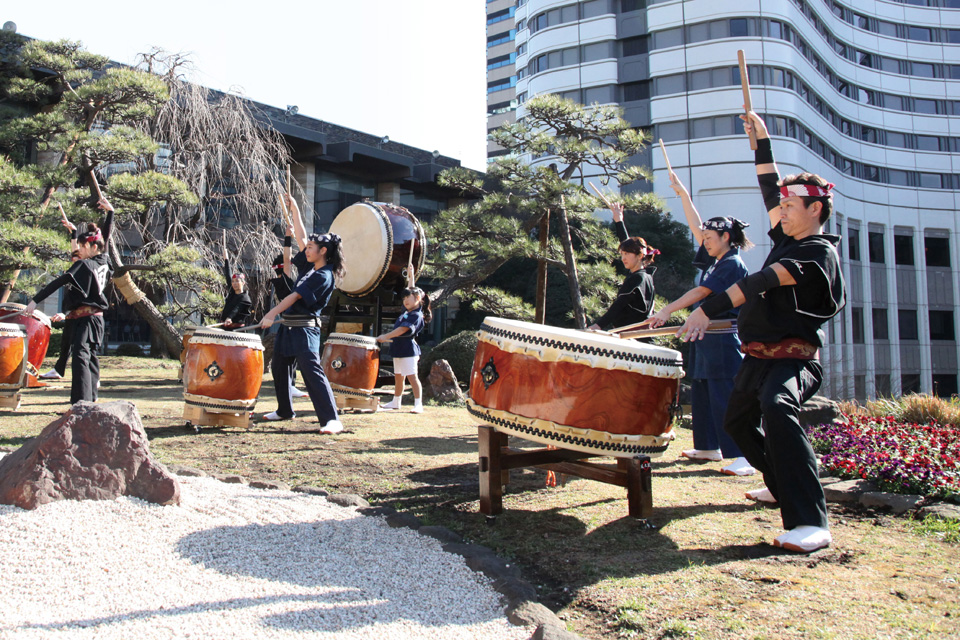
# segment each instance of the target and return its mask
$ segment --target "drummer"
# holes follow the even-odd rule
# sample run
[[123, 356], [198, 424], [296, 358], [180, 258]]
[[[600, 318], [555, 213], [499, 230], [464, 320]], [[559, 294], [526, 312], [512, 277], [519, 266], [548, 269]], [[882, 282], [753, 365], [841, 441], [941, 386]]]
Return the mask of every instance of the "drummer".
[[[292, 250], [292, 238], [294, 234], [292, 222], [287, 225], [282, 253], [275, 258], [273, 265], [275, 276], [270, 281], [277, 304], [292, 292], [296, 283], [293, 279], [291, 256]], [[292, 398], [308, 397], [309, 394], [295, 387], [296, 373], [296, 362], [290, 366], [290, 381]], [[298, 243], [302, 243], [302, 239], [298, 238]], [[303, 251], [304, 246], [298, 248]]]
[[[712, 331], [691, 345], [688, 369], [691, 373], [692, 417], [694, 448], [682, 451], [681, 455], [692, 460], [716, 461], [733, 458], [733, 462], [719, 470], [724, 474], [742, 476], [755, 474], [755, 470], [743, 456], [739, 446], [721, 427], [733, 386], [733, 381], [743, 359], [738, 336], [734, 327], [727, 330]], [[672, 313], [690, 306], [697, 308], [704, 301], [723, 292], [749, 273], [739, 254], [741, 249], [748, 249], [754, 245], [745, 236], [744, 229], [748, 225], [735, 218], [715, 217], [703, 223], [687, 189], [671, 170], [671, 187], [680, 197], [689, 228], [700, 247], [693, 264], [702, 271], [699, 284], [678, 299], [666, 305], [647, 321], [653, 329], [667, 323]], [[737, 309], [731, 309], [716, 319], [734, 321], [737, 317]]]
[[228, 330], [235, 330], [244, 326], [250, 320], [252, 302], [246, 287], [246, 276], [238, 270], [234, 269], [227, 249], [226, 234], [224, 230], [222, 247], [223, 259], [223, 272], [228, 288], [228, 292], [219, 320], [223, 327]]
[[[50, 318], [52, 323], [63, 322], [64, 324], [61, 335], [60, 352], [57, 361], [52, 369], [38, 376], [39, 379], [61, 379], [65, 374], [66, 364], [71, 352], [71, 343], [74, 326], [74, 320], [66, 318], [66, 313], [57, 313]], [[61, 222], [70, 232], [71, 244], [71, 262], [75, 264], [80, 258], [77, 240], [77, 227], [67, 219], [61, 208], [62, 217]], [[64, 290], [62, 307], [68, 310], [77, 305], [74, 301], [75, 289], [68, 284]]]
[[655, 294], [653, 275], [656, 269], [653, 265], [655, 256], [660, 254], [660, 251], [648, 245], [642, 237], [629, 237], [624, 221], [624, 206], [620, 203], [605, 201], [613, 216], [614, 228], [620, 243], [618, 248], [622, 263], [629, 273], [619, 288], [617, 297], [608, 310], [588, 328], [596, 330], [635, 324], [647, 319], [653, 310]]
[[[345, 273], [340, 235], [329, 234], [312, 234], [307, 237], [304, 248], [292, 260], [292, 265], [297, 268], [297, 276], [293, 291], [263, 317], [260, 324], [261, 328], [269, 328], [279, 314], [289, 310], [275, 338], [272, 368], [278, 407], [276, 411], [264, 415], [263, 420], [287, 420], [296, 417], [291, 404], [290, 368], [295, 362], [300, 370], [324, 434], [334, 434], [342, 431], [343, 427], [338, 418], [333, 392], [322, 368], [320, 355], [321, 343], [321, 328], [320, 315], [333, 293], [336, 280], [342, 278]], [[295, 234], [302, 237], [304, 228], [296, 202], [290, 197], [288, 203], [293, 219]]]
[[71, 266], [69, 270], [41, 289], [28, 304], [25, 313], [30, 314], [35, 310], [37, 305], [62, 286], [68, 285], [74, 288], [75, 296], [66, 318], [75, 321], [71, 339], [72, 357], [71, 404], [83, 400], [96, 402], [98, 394], [100, 372], [98, 354], [103, 341], [105, 326], [103, 312], [109, 305], [106, 296], [106, 286], [111, 273], [105, 248], [109, 246], [114, 214], [114, 209], [104, 197], [97, 204], [106, 214], [101, 227], [89, 222], [79, 234], [77, 240], [80, 259]]

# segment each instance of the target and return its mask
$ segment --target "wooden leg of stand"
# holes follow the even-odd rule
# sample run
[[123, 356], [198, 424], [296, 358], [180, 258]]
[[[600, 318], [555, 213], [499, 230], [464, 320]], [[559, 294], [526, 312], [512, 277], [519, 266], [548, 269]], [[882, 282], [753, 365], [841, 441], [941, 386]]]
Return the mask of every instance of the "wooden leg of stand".
[[481, 425], [478, 427], [479, 457], [480, 512], [488, 516], [499, 515], [502, 511], [503, 477], [508, 471], [503, 470], [501, 466], [501, 449], [503, 445], [503, 435], [490, 426]]
[[627, 461], [627, 471], [628, 479], [627, 486], [629, 515], [634, 518], [647, 519], [652, 516], [652, 483], [651, 462], [648, 456], [639, 455]]

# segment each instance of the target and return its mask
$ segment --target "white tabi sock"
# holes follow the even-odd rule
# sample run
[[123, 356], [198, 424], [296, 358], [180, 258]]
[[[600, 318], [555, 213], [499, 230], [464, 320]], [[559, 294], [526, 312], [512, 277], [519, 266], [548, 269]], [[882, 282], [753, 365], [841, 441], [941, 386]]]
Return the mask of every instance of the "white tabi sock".
[[401, 408], [402, 396], [394, 396], [393, 400], [381, 406], [380, 408], [386, 410], [396, 410]]
[[774, 539], [774, 546], [802, 553], [809, 553], [829, 546], [832, 541], [832, 537], [828, 529], [814, 526], [803, 525], [795, 528]]
[[720, 469], [720, 472], [727, 475], [742, 476], [754, 475], [756, 471], [744, 457], [738, 457], [729, 465]]
[[777, 501], [769, 490], [765, 486], [764, 488], [748, 491], [744, 494], [746, 498], [754, 501], [772, 504], [776, 504]]

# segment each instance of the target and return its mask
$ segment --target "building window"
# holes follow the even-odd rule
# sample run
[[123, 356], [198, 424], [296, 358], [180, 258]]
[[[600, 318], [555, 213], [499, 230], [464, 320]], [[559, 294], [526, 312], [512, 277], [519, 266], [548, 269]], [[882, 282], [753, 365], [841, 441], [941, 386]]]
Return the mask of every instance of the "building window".
[[590, 0], [581, 4], [581, 15], [582, 19], [587, 19], [610, 13], [609, 0]]
[[620, 9], [621, 13], [625, 13], [642, 9], [646, 7], [646, 0], [620, 0]]
[[938, 340], [955, 341], [954, 318], [953, 311], [931, 310], [929, 312], [930, 340]]
[[895, 264], [900, 265], [911, 266], [915, 265], [913, 240], [913, 236], [903, 235], [894, 235]]
[[649, 36], [638, 36], [621, 40], [622, 54], [625, 57], [645, 54], [649, 52]]
[[888, 315], [886, 308], [873, 308], [872, 311], [873, 336], [875, 341], [885, 341], [889, 339]]
[[912, 374], [902, 373], [901, 382], [902, 394], [906, 395], [911, 394], [920, 393], [921, 386], [920, 385], [920, 377], [919, 373], [910, 373]]
[[852, 342], [855, 344], [864, 344], [864, 326], [863, 309], [860, 307], [853, 307], [851, 310]]
[[958, 391], [956, 374], [933, 374], [933, 392], [935, 396], [946, 398], [957, 395]]
[[850, 227], [848, 229], [848, 241], [849, 259], [852, 261], [860, 261], [860, 234], [858, 228]]
[[892, 395], [891, 386], [891, 376], [888, 374], [877, 374], [875, 378], [875, 390], [878, 397], [889, 397]]
[[630, 102], [640, 100], [646, 100], [650, 98], [650, 81], [640, 81], [622, 85], [623, 95], [623, 102]]
[[918, 330], [918, 318], [916, 310], [898, 310], [898, 323], [899, 339], [902, 341], [919, 339]]
[[877, 263], [881, 264], [885, 262], [884, 243], [883, 232], [868, 231], [868, 238], [869, 260], [872, 263]]
[[924, 238], [925, 245], [926, 267], [950, 267], [949, 242], [949, 238], [928, 236]]

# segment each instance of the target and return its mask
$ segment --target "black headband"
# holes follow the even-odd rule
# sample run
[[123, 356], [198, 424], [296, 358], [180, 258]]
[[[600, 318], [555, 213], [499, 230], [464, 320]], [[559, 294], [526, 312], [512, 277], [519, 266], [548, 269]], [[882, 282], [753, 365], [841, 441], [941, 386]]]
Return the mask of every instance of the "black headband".
[[341, 237], [337, 234], [333, 233], [327, 233], [325, 234], [311, 234], [308, 240], [321, 244], [340, 244], [342, 241]]

